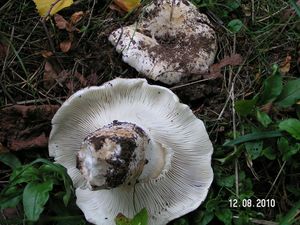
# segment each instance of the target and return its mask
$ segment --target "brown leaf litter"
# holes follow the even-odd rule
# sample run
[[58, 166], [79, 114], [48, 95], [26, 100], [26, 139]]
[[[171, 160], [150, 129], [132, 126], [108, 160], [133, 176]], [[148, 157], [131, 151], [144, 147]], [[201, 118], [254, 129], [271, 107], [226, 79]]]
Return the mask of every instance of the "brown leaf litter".
[[49, 134], [51, 129], [51, 120], [53, 116], [58, 109], [60, 105], [12, 105], [14, 106], [7, 107], [0, 110], [0, 143], [8, 149], [12, 151], [16, 151], [34, 148], [42, 148], [47, 147], [48, 139]]
[[220, 77], [222, 76], [221, 71], [222, 68], [229, 65], [234, 66], [240, 65], [243, 63], [243, 59], [241, 55], [239, 54], [233, 54], [230, 56], [226, 56], [218, 63], [214, 64], [210, 66], [210, 72], [208, 76], [211, 77]]

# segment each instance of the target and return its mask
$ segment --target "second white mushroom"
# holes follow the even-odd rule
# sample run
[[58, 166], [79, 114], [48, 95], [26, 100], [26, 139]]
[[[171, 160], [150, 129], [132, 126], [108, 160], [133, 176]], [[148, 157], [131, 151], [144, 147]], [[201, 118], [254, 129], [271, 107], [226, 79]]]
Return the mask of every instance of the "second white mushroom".
[[117, 51], [122, 54], [122, 60], [133, 67], [139, 72], [149, 78], [160, 81], [167, 84], [174, 84], [183, 81], [193, 80], [200, 77], [203, 73], [207, 73], [210, 65], [213, 63], [217, 50], [216, 37], [213, 27], [206, 15], [199, 13], [198, 9], [191, 3], [185, 0], [157, 0], [144, 8], [140, 21], [130, 26], [120, 28], [112, 33], [109, 37], [110, 42], [115, 46]]

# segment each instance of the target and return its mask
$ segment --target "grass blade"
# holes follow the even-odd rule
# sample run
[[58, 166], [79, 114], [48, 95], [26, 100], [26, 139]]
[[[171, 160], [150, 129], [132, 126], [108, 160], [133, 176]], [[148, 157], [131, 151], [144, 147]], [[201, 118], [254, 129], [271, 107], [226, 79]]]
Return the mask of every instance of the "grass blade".
[[222, 145], [225, 147], [232, 147], [235, 145], [236, 145], [247, 142], [257, 140], [271, 138], [284, 136], [282, 132], [277, 130], [278, 131], [269, 131], [255, 132], [242, 136], [239, 137], [231, 141], [227, 142], [224, 144]]

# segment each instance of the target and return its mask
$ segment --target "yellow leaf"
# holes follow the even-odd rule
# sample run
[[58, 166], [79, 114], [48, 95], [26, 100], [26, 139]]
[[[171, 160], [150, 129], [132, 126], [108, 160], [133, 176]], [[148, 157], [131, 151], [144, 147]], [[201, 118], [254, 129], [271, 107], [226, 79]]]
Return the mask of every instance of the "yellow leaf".
[[114, 3], [123, 10], [127, 12], [131, 11], [132, 10], [140, 5], [141, 0], [114, 0]]
[[49, 11], [50, 11], [50, 15], [53, 15], [62, 9], [68, 7], [73, 4], [73, 0], [32, 0], [35, 2], [36, 6], [37, 9], [40, 15], [41, 16], [43, 17], [48, 16]]

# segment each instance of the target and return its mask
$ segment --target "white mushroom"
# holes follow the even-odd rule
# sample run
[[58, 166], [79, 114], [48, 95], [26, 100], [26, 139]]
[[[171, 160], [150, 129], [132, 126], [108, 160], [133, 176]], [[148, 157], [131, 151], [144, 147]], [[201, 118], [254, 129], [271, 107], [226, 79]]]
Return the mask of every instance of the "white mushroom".
[[109, 35], [109, 40], [116, 48], [117, 52], [122, 53], [123, 61], [134, 67], [137, 71], [154, 80], [158, 80], [167, 84], [172, 84], [183, 81], [199, 78], [203, 73], [207, 73], [209, 66], [213, 63], [217, 49], [216, 36], [212, 25], [206, 15], [199, 13], [196, 7], [191, 3], [185, 0], [157, 0], [144, 8], [144, 12], [140, 21], [132, 25], [118, 29]]
[[99, 225], [114, 225], [114, 219], [119, 212], [128, 217], [132, 217], [144, 207], [149, 211], [149, 225], [165, 225], [168, 221], [181, 216], [197, 208], [205, 198], [213, 178], [213, 174], [211, 166], [211, 156], [213, 149], [203, 122], [194, 115], [187, 105], [180, 103], [178, 97], [166, 88], [148, 84], [145, 79], [121, 79], [117, 78], [99, 87], [90, 87], [79, 91], [70, 97], [57, 112], [52, 121], [52, 129], [49, 141], [49, 153], [59, 163], [65, 166], [76, 188], [77, 204], [84, 213], [87, 220], [92, 223]]

